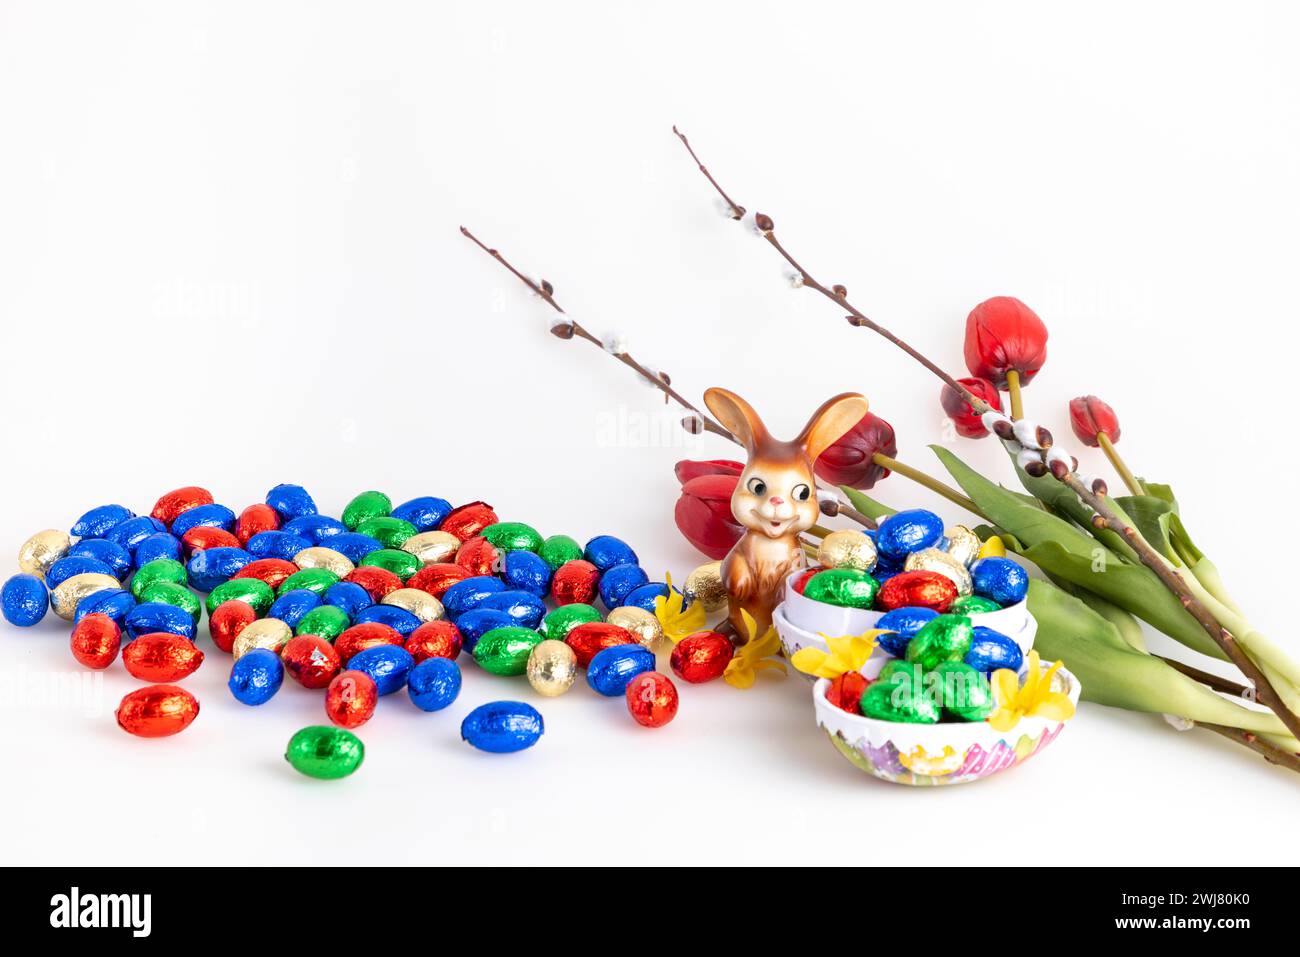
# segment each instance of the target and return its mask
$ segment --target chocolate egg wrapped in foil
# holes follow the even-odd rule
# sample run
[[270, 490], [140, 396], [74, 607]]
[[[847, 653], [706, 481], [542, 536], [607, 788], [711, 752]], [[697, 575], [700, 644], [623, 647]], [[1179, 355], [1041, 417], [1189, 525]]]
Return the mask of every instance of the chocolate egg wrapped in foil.
[[547, 612], [547, 607], [541, 599], [529, 592], [518, 590], [506, 590], [487, 596], [480, 605], [480, 608], [504, 611], [511, 616], [515, 624], [530, 629], [538, 628]]
[[369, 518], [387, 516], [391, 513], [392, 505], [391, 499], [384, 493], [374, 490], [370, 490], [358, 494], [346, 505], [341, 516], [343, 523], [350, 529], [356, 530], [360, 524]]
[[425, 712], [441, 711], [455, 701], [461, 691], [462, 675], [459, 666], [452, 660], [442, 657], [431, 657], [416, 665], [409, 674], [407, 684], [408, 695], [413, 704]]
[[167, 525], [171, 525], [183, 513], [197, 507], [214, 503], [213, 494], [205, 488], [197, 486], [187, 486], [170, 491], [159, 497], [152, 510], [150, 517]]
[[354, 617], [360, 611], [374, 604], [373, 598], [363, 586], [355, 582], [345, 580], [330, 586], [322, 595], [324, 603], [337, 607], [350, 617]]
[[171, 533], [178, 537], [183, 536], [186, 531], [198, 526], [217, 527], [229, 532], [233, 531], [238, 517], [229, 507], [214, 503], [195, 507], [182, 512], [170, 525]]
[[503, 582], [496, 578], [483, 576], [468, 578], [454, 584], [443, 593], [442, 600], [447, 616], [454, 620], [461, 614], [478, 606], [490, 595], [506, 590]]
[[160, 559], [149, 563], [139, 568], [131, 582], [130, 590], [138, 598], [145, 589], [156, 582], [168, 582], [185, 585], [188, 581], [188, 575], [186, 567], [174, 560]]
[[[277, 558], [290, 561], [296, 553], [312, 546], [312, 542], [303, 536], [282, 530], [261, 532], [251, 537], [245, 544], [245, 549], [256, 558]], [[332, 543], [331, 547], [339, 547]]]
[[591, 604], [575, 603], [558, 607], [545, 616], [540, 627], [541, 632], [547, 639], [565, 640], [571, 630], [581, 624], [602, 621], [601, 613]]
[[494, 629], [519, 626], [516, 621], [508, 612], [502, 610], [480, 607], [469, 610], [457, 617], [455, 625], [460, 631], [464, 649], [471, 654], [482, 636]]
[[[321, 595], [340, 580], [338, 575], [326, 568], [311, 568], [298, 571], [285, 578], [277, 588], [275, 594], [281, 594], [298, 589], [306, 589]], [[244, 580], [242, 579], [232, 579], [232, 582]]]
[[316, 593], [306, 589], [295, 589], [277, 596], [267, 612], [268, 617], [282, 621], [291, 628], [295, 628], [304, 617], [323, 603], [322, 597]]
[[900, 563], [912, 552], [940, 545], [943, 539], [944, 531], [942, 520], [934, 513], [924, 509], [911, 509], [898, 512], [881, 520], [876, 538], [876, 544], [881, 557]]
[[589, 561], [580, 559], [567, 562], [555, 571], [551, 585], [551, 596], [558, 606], [575, 603], [592, 604], [597, 596], [601, 574], [599, 569]]
[[84, 666], [96, 670], [101, 670], [108, 667], [117, 657], [121, 646], [121, 632], [119, 626], [105, 615], [88, 615], [75, 625], [70, 638], [70, 649], [75, 659]]
[[1014, 640], [1002, 633], [984, 626], [974, 626], [970, 648], [964, 658], [964, 662], [980, 672], [988, 674], [1001, 669], [1008, 669], [1018, 673], [1023, 662], [1023, 652]]
[[144, 538], [135, 548], [134, 561], [137, 567], [159, 559], [179, 560], [183, 551], [183, 542], [175, 536], [167, 532], [158, 532]]
[[637, 565], [621, 564], [610, 568], [602, 573], [598, 583], [598, 588], [602, 601], [607, 609], [611, 610], [624, 604], [627, 596], [634, 590], [649, 582], [648, 574]]
[[379, 602], [388, 594], [403, 587], [403, 580], [391, 571], [373, 566], [365, 566], [352, 571], [345, 579], [346, 583], [355, 584], [363, 588], [367, 593], [373, 602]]
[[462, 739], [477, 749], [493, 753], [513, 753], [532, 747], [544, 733], [544, 723], [541, 714], [532, 706], [522, 702], [508, 701], [499, 701], [482, 705], [472, 711], [463, 721], [461, 727]]
[[863, 532], [854, 530], [841, 530], [830, 533], [823, 538], [818, 549], [817, 562], [824, 568], [851, 568], [869, 572], [876, 566], [878, 556], [875, 542]]
[[150, 516], [138, 516], [121, 523], [113, 528], [105, 535], [105, 539], [119, 545], [130, 553], [146, 538], [158, 532], [163, 532], [169, 530], [162, 522]]
[[233, 697], [241, 703], [250, 706], [259, 706], [270, 700], [281, 688], [284, 675], [283, 664], [278, 654], [267, 649], [257, 648], [246, 652], [233, 664], [228, 682], [228, 687]]
[[125, 589], [106, 589], [91, 594], [79, 601], [73, 621], [78, 622], [87, 614], [103, 614], [122, 626], [126, 616], [137, 604], [136, 599]]
[[50, 593], [50, 606], [59, 617], [69, 621], [73, 620], [78, 604], [89, 595], [108, 589], [119, 589], [121, 586], [117, 579], [109, 575], [91, 572], [75, 575], [63, 582]]
[[[666, 599], [671, 592], [666, 582], [650, 582], [634, 589], [625, 596], [621, 605], [616, 607], [634, 607], [653, 614], [660, 599]], [[673, 593], [678, 590], [672, 589]]]
[[539, 597], [544, 597], [549, 593], [552, 574], [550, 566], [539, 556], [529, 551], [512, 551], [506, 553], [502, 561], [501, 578], [510, 588], [527, 591]]
[[941, 710], [934, 698], [927, 694], [922, 680], [918, 680], [906, 671], [899, 671], [884, 679], [878, 679], [866, 688], [859, 701], [860, 711], [865, 717], [903, 723], [935, 724], [940, 720]]
[[128, 519], [136, 517], [134, 512], [122, 505], [109, 504], [93, 508], [84, 513], [72, 527], [71, 535], [78, 538], [101, 538], [115, 526]]
[[904, 564], [904, 571], [930, 571], [940, 574], [952, 581], [959, 597], [972, 594], [973, 586], [971, 576], [965, 565], [941, 548], [927, 548], [909, 554]]
[[360, 611], [353, 618], [353, 625], [374, 622], [386, 625], [405, 638], [414, 632], [422, 623], [417, 616], [403, 608], [391, 605], [375, 604]]
[[373, 680], [367, 674], [357, 671], [345, 670], [336, 675], [327, 688], [325, 700], [325, 712], [334, 725], [348, 729], [359, 727], [372, 717], [377, 706], [378, 692]]
[[13, 576], [6, 581], [0, 594], [0, 602], [5, 620], [18, 627], [30, 627], [40, 622], [46, 614], [49, 603], [49, 593], [44, 582], [34, 574], [24, 573]]
[[291, 560], [301, 569], [316, 568], [325, 568], [332, 572], [342, 580], [355, 569], [355, 565], [347, 556], [335, 549], [327, 546], [312, 546], [296, 553]]
[[349, 616], [341, 609], [335, 606], [322, 604], [308, 612], [303, 616], [294, 629], [296, 636], [312, 635], [333, 642], [352, 624]]
[[641, 644], [611, 647], [599, 652], [592, 660], [588, 667], [587, 674], [588, 685], [599, 694], [608, 697], [622, 696], [629, 682], [638, 674], [655, 670], [656, 662], [655, 655]]
[[956, 585], [948, 577], [931, 571], [918, 570], [900, 572], [891, 576], [881, 585], [877, 598], [877, 605], [886, 611], [906, 607], [927, 607], [939, 612], [947, 611], [957, 596]]
[[942, 704], [945, 711], [964, 721], [983, 721], [993, 711], [994, 703], [992, 693], [987, 678], [975, 668], [961, 661], [950, 661], [938, 665], [932, 672], [933, 680], [940, 689]]
[[465, 639], [457, 625], [445, 619], [439, 619], [421, 625], [407, 638], [404, 646], [412, 655], [417, 665], [429, 657], [441, 657], [453, 660], [458, 657], [465, 645]]
[[314, 514], [299, 516], [283, 523], [281, 530], [307, 540], [314, 545], [326, 544], [328, 539], [336, 535], [348, 532], [347, 527], [336, 518]]
[[921, 628], [908, 644], [905, 657], [907, 662], [920, 665], [925, 670], [933, 669], [943, 662], [960, 661], [969, 652], [973, 637], [973, 628], [969, 619], [964, 616], [941, 614]]
[[302, 729], [293, 735], [286, 749], [285, 758], [294, 769], [307, 776], [327, 780], [338, 779], [352, 775], [362, 763], [364, 758], [364, 746], [360, 739], [344, 728], [325, 726], [311, 726]]
[[254, 535], [266, 531], [272, 531], [280, 529], [282, 523], [279, 514], [269, 505], [261, 503], [247, 506], [237, 517], [234, 532], [241, 543], [245, 543]]
[[60, 530], [50, 529], [38, 532], [29, 538], [20, 548], [18, 554], [18, 564], [22, 572], [43, 579], [50, 566], [69, 552], [72, 543], [68, 534]]
[[147, 682], [170, 683], [180, 681], [198, 669], [204, 660], [203, 652], [190, 640], [179, 635], [167, 633], [142, 634], [130, 642], [122, 649], [122, 659], [126, 669], [133, 677]]
[[473, 650], [473, 658], [484, 671], [503, 676], [517, 676], [525, 673], [528, 660], [534, 648], [544, 640], [538, 632], [523, 627], [508, 626], [493, 629], [482, 635]]
[[625, 541], [610, 535], [600, 535], [589, 540], [584, 549], [584, 558], [602, 572], [618, 565], [638, 565], [639, 561], [635, 552]]
[[538, 556], [544, 560], [552, 570], [556, 570], [567, 562], [582, 559], [583, 555], [583, 550], [576, 540], [566, 535], [554, 535], [545, 539], [537, 551]]
[[963, 525], [954, 525], [947, 530], [946, 536], [947, 542], [946, 551], [955, 559], [967, 567], [973, 563], [978, 555], [982, 544], [975, 532]]
[[949, 609], [950, 613], [969, 616], [994, 612], [1000, 610], [1001, 606], [991, 599], [972, 594], [957, 598], [951, 605]]
[[274, 487], [266, 494], [265, 503], [271, 506], [279, 515], [282, 521], [286, 522], [299, 517], [316, 515], [318, 511], [315, 503], [310, 495], [302, 486], [293, 484], [281, 484]]
[[401, 548], [407, 540], [415, 536], [419, 530], [412, 524], [402, 519], [386, 515], [382, 516], [373, 516], [362, 521], [355, 528], [356, 533], [369, 536], [381, 542], [386, 548]]
[[68, 557], [85, 557], [99, 561], [109, 566], [112, 576], [122, 581], [129, 573], [132, 567], [131, 555], [123, 546], [105, 539], [85, 539], [73, 545], [68, 551]]
[[1000, 557], [990, 557], [977, 560], [971, 568], [975, 594], [994, 600], [1004, 607], [1016, 604], [1025, 599], [1028, 591], [1029, 577], [1025, 569], [1011, 559]]
[[201, 615], [202, 603], [192, 591], [184, 586], [172, 582], [158, 581], [146, 587], [139, 597], [140, 603], [162, 603], [172, 605], [189, 613], [197, 625]]
[[[634, 635], [642, 645], [652, 649], [665, 637], [662, 626], [655, 615], [641, 608], [632, 606], [623, 606], [610, 612], [607, 618], [607, 623], [623, 628]], [[572, 605], [564, 608], [579, 608], [584, 606]]]
[[822, 570], [810, 578], [804, 589], [805, 598], [837, 606], [866, 609], [871, 607], [879, 588], [875, 579], [865, 571], [852, 568], [838, 568]]
[[720, 560], [700, 565], [689, 574], [683, 585], [683, 594], [688, 603], [700, 602], [707, 613], [715, 613], [728, 605], [728, 594], [722, 578]]
[[491, 506], [480, 501], [465, 504], [457, 507], [447, 514], [439, 525], [439, 529], [450, 533], [464, 541], [477, 535], [488, 526], [499, 522], [499, 518]]
[[196, 552], [184, 567], [194, 588], [201, 591], [208, 592], [231, 578], [253, 561], [251, 554], [240, 548], [219, 547]]
[[[266, 614], [277, 595], [269, 585], [257, 579], [249, 578], [234, 578], [213, 589], [208, 595], [206, 601], [207, 609], [210, 615], [220, 604], [230, 600], [240, 600], [248, 603], [260, 614]], [[282, 593], [293, 589], [282, 588]]]
[[425, 591], [411, 588], [400, 588], [389, 593], [381, 599], [381, 604], [392, 605], [407, 610], [425, 623], [440, 619], [444, 613], [443, 603]]
[[448, 532], [440, 531], [425, 531], [412, 536], [402, 543], [401, 549], [414, 555], [424, 564], [448, 563], [452, 562], [462, 543], [460, 539]]
[[568, 691], [575, 682], [578, 671], [577, 659], [573, 650], [561, 640], [547, 639], [537, 644], [530, 653], [526, 665], [525, 672], [531, 687], [540, 694], [549, 697], [555, 697]]
[[150, 633], [166, 632], [178, 635], [193, 641], [196, 630], [195, 618], [186, 610], [171, 604], [159, 602], [144, 602], [137, 605], [128, 612], [123, 621], [123, 628], [131, 639]]
[[379, 696], [383, 696], [396, 692], [405, 686], [409, 674], [414, 665], [414, 660], [411, 654], [403, 647], [387, 644], [379, 644], [355, 653], [347, 662], [347, 669], [364, 672], [375, 682]]
[[875, 627], [887, 633], [877, 636], [878, 644], [889, 654], [897, 658], [904, 657], [908, 643], [922, 627], [937, 617], [939, 613], [933, 609], [920, 607], [901, 607], [883, 614], [878, 620]]
[[481, 535], [503, 552], [518, 551], [536, 552], [542, 546], [543, 538], [532, 526], [521, 522], [499, 522], [482, 529]]
[[253, 622], [245, 626], [235, 639], [232, 649], [233, 658], [237, 661], [252, 650], [261, 648], [278, 654], [293, 637], [292, 632], [287, 624], [276, 619], [264, 618]]
[[229, 577], [233, 579], [242, 579], [251, 578], [259, 580], [273, 589], [277, 589], [290, 577], [299, 571], [299, 567], [293, 562], [276, 558], [261, 558], [249, 562]]
[[390, 514], [394, 517], [409, 522], [416, 527], [419, 532], [425, 532], [437, 529], [443, 520], [452, 510], [452, 504], [444, 499], [431, 496], [422, 496], [393, 507]]
[[178, 733], [190, 725], [198, 715], [199, 703], [187, 690], [174, 685], [161, 684], [141, 688], [126, 695], [122, 700], [116, 712], [117, 723], [123, 730], [140, 737], [163, 737]]
[[404, 582], [412, 576], [421, 568], [423, 563], [415, 556], [399, 549], [384, 548], [368, 554], [358, 563], [358, 567], [378, 567], [391, 572], [399, 577]]

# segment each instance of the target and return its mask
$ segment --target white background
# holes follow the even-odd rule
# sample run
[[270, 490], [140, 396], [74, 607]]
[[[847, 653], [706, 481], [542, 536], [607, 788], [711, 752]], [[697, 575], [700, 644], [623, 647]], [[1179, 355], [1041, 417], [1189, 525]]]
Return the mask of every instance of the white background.
[[[198, 482], [238, 511], [280, 481], [304, 482], [333, 514], [359, 489], [485, 500], [548, 533], [624, 535], [652, 572], [684, 574], [700, 560], [672, 528], [675, 459], [734, 454], [719, 439], [687, 445], [651, 392], [597, 350], [546, 335], [542, 307], [456, 232], [462, 222], [556, 284], [558, 298], [595, 331], [616, 330], [692, 397], [718, 383], [747, 394], [779, 433], [792, 434], [826, 394], [856, 387], [898, 428], [902, 460], [936, 472], [927, 444], [943, 437], [935, 380], [885, 343], [847, 326], [827, 301], [788, 286], [773, 252], [718, 215], [712, 194], [669, 131], [679, 123], [739, 202], [769, 213], [804, 264], [959, 374], [965, 312], [988, 295], [1017, 294], [1051, 327], [1050, 361], [1026, 394], [1029, 412], [1066, 437], [1065, 401], [1086, 391], [1103, 395], [1123, 417], [1122, 450], [1139, 473], [1174, 482], [1196, 535], [1261, 628], [1300, 653], [1294, 632], [1296, 521], [1285, 509], [1298, 464], [1293, 444], [1300, 81], [1293, 15], [1281, 4], [1090, 4], [1085, 13], [1045, 4], [692, 3], [3, 4], [0, 20], [0, 375], [5, 421], [0, 540], [8, 547], [109, 500], [147, 512], [161, 491]], [[42, 705], [53, 682], [75, 673], [62, 620], [27, 631], [0, 626], [0, 860], [31, 863], [388, 862], [879, 862], [1037, 864], [1293, 862], [1295, 777], [1203, 732], [1175, 733], [1159, 718], [1085, 706], [1052, 750], [1017, 770], [973, 786], [923, 792], [872, 781], [839, 758], [814, 725], [808, 687], [794, 677], [741, 693], [723, 684], [685, 688], [678, 720], [653, 733], [583, 687], [543, 706], [548, 732], [535, 750], [511, 757], [482, 756], [458, 741], [458, 721], [477, 702], [532, 692], [467, 668], [464, 695], [448, 712], [426, 716], [393, 697], [363, 731], [368, 759], [353, 779], [329, 784], [296, 776], [280, 757], [293, 730], [322, 719], [318, 697], [290, 685], [267, 707], [247, 710], [228, 697], [220, 652], [192, 680], [203, 714], [184, 735], [150, 742], [121, 734], [110, 711], [134, 682], [117, 665], [80, 707]], [[875, 490], [895, 507], [937, 502], [897, 476]], [[958, 451], [1010, 482], [998, 448], [960, 440]]]

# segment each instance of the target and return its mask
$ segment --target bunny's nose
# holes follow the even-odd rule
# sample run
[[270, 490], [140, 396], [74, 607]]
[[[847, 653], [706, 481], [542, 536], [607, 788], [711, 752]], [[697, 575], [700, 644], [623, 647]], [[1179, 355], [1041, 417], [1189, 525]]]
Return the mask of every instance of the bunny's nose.
[[769, 499], [770, 504], [774, 506], [779, 506], [784, 504], [784, 499], [780, 497], [774, 496]]

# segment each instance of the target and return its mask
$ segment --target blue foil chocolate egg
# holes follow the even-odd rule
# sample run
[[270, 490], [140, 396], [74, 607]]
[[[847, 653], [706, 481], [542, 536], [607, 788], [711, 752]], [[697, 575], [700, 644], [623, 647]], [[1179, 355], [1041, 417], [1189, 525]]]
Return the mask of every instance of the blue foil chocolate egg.
[[465, 612], [457, 617], [455, 625], [462, 637], [462, 648], [467, 653], [472, 653], [480, 638], [489, 631], [498, 628], [516, 626], [516, 620], [506, 611], [482, 607], [477, 607]]
[[43, 619], [48, 609], [49, 599], [48, 589], [42, 580], [33, 575], [24, 573], [15, 575], [8, 579], [0, 590], [0, 608], [6, 621], [16, 626], [23, 627], [33, 626]]
[[361, 611], [372, 606], [375, 602], [369, 592], [357, 582], [340, 581], [330, 586], [322, 595], [324, 603], [340, 609], [352, 620]]
[[149, 516], [138, 516], [122, 522], [110, 529], [105, 535], [105, 539], [120, 546], [128, 552], [133, 551], [145, 538], [158, 532], [164, 532], [168, 530], [162, 522]]
[[463, 721], [461, 727], [462, 739], [479, 750], [494, 753], [509, 753], [521, 751], [534, 745], [544, 732], [544, 723], [541, 714], [529, 704], [513, 701], [498, 701], [482, 705], [472, 711]]
[[111, 568], [113, 577], [123, 580], [132, 569], [132, 560], [129, 552], [123, 545], [103, 539], [83, 539], [75, 544], [69, 549], [67, 557], [85, 557], [100, 561]]
[[326, 546], [339, 552], [355, 564], [359, 564], [365, 557], [373, 552], [381, 550], [385, 547], [380, 541], [368, 535], [355, 532], [345, 532], [330, 537], [326, 542]]
[[71, 535], [78, 538], [101, 538], [119, 524], [136, 516], [133, 511], [121, 505], [111, 504], [96, 507], [85, 512], [71, 528]]
[[158, 532], [144, 538], [135, 548], [133, 559], [136, 569], [156, 559], [166, 559], [179, 561], [182, 551], [182, 544], [176, 536], [168, 532]]
[[970, 649], [964, 659], [965, 663], [976, 670], [987, 674], [1000, 669], [1009, 669], [1018, 673], [1023, 661], [1023, 653], [1016, 642], [1004, 634], [984, 626], [974, 626]]
[[507, 553], [504, 557], [501, 577], [509, 588], [526, 591], [539, 597], [545, 597], [549, 590], [552, 571], [546, 561], [533, 552], [519, 550]]
[[1025, 599], [1028, 590], [1029, 578], [1028, 573], [1018, 564], [1010, 559], [1002, 557], [986, 557], [975, 562], [970, 568], [974, 593], [995, 601], [1004, 607], [1015, 604]]
[[331, 537], [348, 532], [347, 528], [339, 519], [317, 514], [299, 516], [288, 521], [281, 526], [281, 530], [307, 539], [315, 545], [320, 545]]
[[220, 546], [194, 552], [186, 568], [190, 583], [196, 590], [210, 592], [219, 585], [228, 580], [253, 560], [251, 554], [243, 549], [226, 546]]
[[477, 608], [502, 611], [511, 616], [513, 625], [536, 630], [548, 611], [543, 600], [530, 592], [519, 590], [504, 590], [485, 597]]
[[291, 484], [281, 484], [272, 488], [265, 497], [265, 503], [273, 508], [279, 515], [282, 521], [288, 521], [298, 517], [317, 514], [317, 507], [311, 496], [302, 486]]
[[121, 627], [127, 615], [137, 604], [135, 597], [126, 589], [104, 589], [88, 596], [79, 602], [74, 613], [74, 624], [80, 622], [87, 614], [102, 614], [108, 617]]
[[352, 624], [360, 624], [368, 622], [376, 622], [387, 625], [395, 630], [404, 638], [408, 637], [412, 632], [422, 624], [421, 619], [411, 612], [394, 605], [375, 604], [358, 611], [352, 618]]
[[927, 623], [937, 617], [938, 612], [930, 608], [916, 607], [903, 607], [888, 612], [880, 617], [875, 627], [889, 632], [876, 637], [881, 648], [898, 659], [904, 657], [908, 642]]
[[172, 523], [171, 530], [172, 534], [180, 537], [194, 527], [216, 527], [232, 532], [238, 517], [231, 509], [223, 505], [214, 503], [196, 506], [180, 513]]
[[599, 582], [599, 591], [602, 601], [607, 609], [611, 610], [624, 604], [627, 597], [633, 590], [648, 583], [648, 574], [636, 564], [620, 564], [609, 568], [602, 573]]
[[193, 641], [195, 634], [195, 622], [190, 612], [177, 606], [156, 602], [146, 602], [135, 605], [124, 617], [123, 626], [131, 640], [145, 633], [165, 632], [182, 636]]
[[279, 530], [271, 530], [258, 533], [249, 538], [244, 548], [256, 559], [269, 558], [276, 558], [288, 561], [292, 561], [294, 555], [307, 548], [312, 547], [312, 543], [302, 536]]
[[618, 565], [639, 565], [638, 556], [629, 545], [620, 539], [609, 535], [593, 537], [587, 544], [584, 550], [584, 558], [602, 572]]
[[899, 562], [905, 560], [908, 554], [930, 547], [937, 547], [944, 537], [944, 527], [942, 519], [934, 513], [924, 509], [912, 509], [902, 511], [881, 520], [877, 533], [876, 540], [879, 553], [889, 560]]
[[423, 711], [430, 712], [442, 710], [455, 701], [460, 692], [462, 681], [461, 669], [454, 661], [441, 657], [430, 657], [412, 668], [407, 679], [408, 694], [412, 702]]
[[414, 664], [413, 656], [402, 647], [394, 645], [377, 645], [363, 650], [352, 656], [347, 663], [348, 670], [360, 671], [368, 675], [375, 683], [379, 696], [388, 695], [398, 690], [405, 685]]
[[588, 666], [587, 680], [590, 687], [602, 695], [612, 697], [623, 695], [632, 678], [641, 673], [655, 670], [656, 662], [653, 652], [638, 643], [606, 648], [595, 655]]
[[653, 582], [639, 586], [627, 594], [622, 602], [624, 606], [638, 607], [651, 613], [655, 613], [655, 602], [660, 597], [667, 597], [669, 593], [669, 588], [666, 583]]
[[280, 657], [274, 652], [264, 648], [253, 648], [233, 663], [228, 686], [234, 698], [245, 705], [258, 706], [267, 702], [278, 692], [283, 682], [284, 670]]
[[453, 507], [446, 499], [430, 496], [425, 496], [412, 499], [393, 508], [390, 513], [391, 517], [397, 518], [411, 523], [419, 532], [436, 530]]
[[283, 621], [291, 629], [295, 629], [305, 615], [322, 604], [322, 597], [315, 592], [308, 589], [293, 589], [277, 597], [268, 611], [266, 617]]
[[100, 573], [115, 577], [113, 568], [103, 562], [96, 559], [82, 556], [66, 556], [55, 561], [50, 567], [45, 576], [45, 583], [49, 589], [57, 588], [62, 582], [75, 575], [89, 572]]
[[455, 583], [444, 592], [442, 599], [446, 615], [453, 620], [465, 612], [479, 606], [490, 595], [506, 590], [505, 584], [497, 578], [489, 576], [475, 576]]

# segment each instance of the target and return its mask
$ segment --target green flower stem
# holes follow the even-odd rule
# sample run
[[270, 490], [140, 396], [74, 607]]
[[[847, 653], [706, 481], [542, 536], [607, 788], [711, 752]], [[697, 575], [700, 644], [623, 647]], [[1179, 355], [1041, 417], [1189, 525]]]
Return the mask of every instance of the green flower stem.
[[1140, 482], [1129, 469], [1108, 436], [1104, 433], [1098, 433], [1096, 437], [1098, 441], [1099, 446], [1132, 495], [1146, 495], [1146, 491]]
[[875, 453], [872, 459], [873, 463], [912, 480], [986, 521], [989, 520], [971, 499], [952, 487], [929, 475], [881, 453]]
[[1013, 420], [1017, 421], [1023, 418], [1023, 407], [1019, 374], [1017, 370], [1013, 369], [1007, 371], [1007, 390], [1009, 394], [1010, 416]]
[[[1202, 557], [1198, 560], [1187, 562], [1192, 573], [1206, 590], [1224, 605], [1236, 613], [1244, 616], [1244, 613], [1229, 595], [1216, 566], [1207, 557]], [[1174, 542], [1176, 548], [1179, 540], [1175, 537]]]
[[833, 530], [814, 524], [806, 530], [806, 534], [821, 539], [832, 533]]

